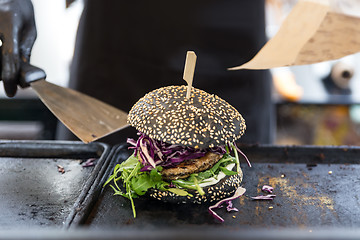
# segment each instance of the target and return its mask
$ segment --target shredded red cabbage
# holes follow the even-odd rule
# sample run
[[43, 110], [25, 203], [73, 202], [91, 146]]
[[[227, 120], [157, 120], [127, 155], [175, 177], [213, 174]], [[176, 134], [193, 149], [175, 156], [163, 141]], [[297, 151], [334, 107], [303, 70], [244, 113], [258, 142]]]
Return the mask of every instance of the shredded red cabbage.
[[[228, 198], [221, 200], [214, 205], [210, 206], [208, 209], [210, 214], [215, 218], [221, 221], [222, 222], [224, 222], [224, 219], [219, 216], [214, 210], [214, 209], [219, 208], [221, 208], [223, 203], [228, 203], [228, 206], [229, 208], [226, 209], [229, 211], [234, 210], [234, 208], [232, 208], [232, 201], [238, 198], [243, 195], [246, 191], [246, 189], [241, 187], [239, 187], [236, 191], [234, 195]], [[229, 206], [229, 202], [231, 202], [231, 203], [230, 207]], [[237, 210], [236, 208], [235, 212]]]
[[203, 149], [195, 149], [195, 148], [166, 143], [161, 141], [155, 140], [146, 135], [142, 133], [138, 133], [139, 137], [137, 141], [133, 139], [128, 139], [126, 142], [133, 146], [128, 149], [134, 149], [135, 156], [140, 155], [140, 161], [144, 167], [140, 171], [149, 171], [157, 166], [161, 166], [165, 168], [173, 167], [186, 160], [199, 158], [204, 156], [208, 152], [212, 152], [220, 154], [225, 154], [226, 152], [225, 146], [218, 146], [213, 148]]
[[270, 186], [266, 185], [265, 184], [262, 188], [262, 191], [269, 193], [273, 193], [274, 188]]
[[90, 167], [95, 165], [96, 163], [96, 159], [94, 158], [90, 158], [81, 164], [83, 165], [81, 166], [86, 167]]
[[254, 200], [272, 200], [277, 196], [275, 195], [267, 194], [269, 195], [262, 195], [254, 197], [250, 197]]
[[227, 209], [228, 212], [235, 211], [237, 212], [239, 210], [237, 208], [233, 207], [233, 205], [232, 201], [226, 201], [227, 205], [226, 209]]
[[253, 167], [252, 166], [249, 160], [245, 154], [240, 150], [236, 144], [234, 144], [234, 145], [236, 149], [245, 159], [246, 160], [249, 167]]

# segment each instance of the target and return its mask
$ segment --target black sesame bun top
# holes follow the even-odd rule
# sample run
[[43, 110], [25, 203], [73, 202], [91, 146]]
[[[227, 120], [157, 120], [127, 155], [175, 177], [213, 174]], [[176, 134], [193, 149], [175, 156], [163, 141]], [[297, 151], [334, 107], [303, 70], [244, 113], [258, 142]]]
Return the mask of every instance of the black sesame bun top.
[[239, 112], [232, 106], [224, 100], [214, 94], [210, 94], [200, 89], [192, 88], [190, 99], [186, 98], [187, 86], [170, 86], [159, 88], [148, 93], [135, 104], [130, 111], [128, 117], [128, 123], [139, 131], [154, 139], [168, 143], [202, 149], [231, 143], [238, 139], [243, 135], [246, 128], [245, 121]]

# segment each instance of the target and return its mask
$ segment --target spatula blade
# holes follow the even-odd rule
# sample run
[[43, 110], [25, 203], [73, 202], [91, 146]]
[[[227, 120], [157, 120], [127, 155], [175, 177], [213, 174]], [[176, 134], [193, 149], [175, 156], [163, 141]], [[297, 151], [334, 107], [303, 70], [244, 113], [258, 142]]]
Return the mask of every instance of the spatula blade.
[[31, 87], [35, 90], [41, 100], [60, 121], [81, 140], [85, 143], [91, 142], [110, 134], [122, 129], [128, 126], [127, 121], [127, 113], [114, 107], [89, 96], [76, 91], [53, 84], [44, 80], [39, 80], [34, 82], [30, 83]]

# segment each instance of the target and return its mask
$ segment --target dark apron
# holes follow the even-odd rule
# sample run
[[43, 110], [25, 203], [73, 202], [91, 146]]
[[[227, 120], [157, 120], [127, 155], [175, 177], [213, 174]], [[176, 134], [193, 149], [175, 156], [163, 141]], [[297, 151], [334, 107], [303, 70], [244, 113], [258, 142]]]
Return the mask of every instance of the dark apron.
[[[247, 129], [242, 141], [247, 142], [268, 143], [272, 140], [273, 108], [271, 100], [271, 81], [267, 71], [228, 71], [227, 68], [239, 65], [251, 59], [265, 42], [264, 1], [256, 0], [249, 1], [239, 0], [167, 0], [155, 1], [87, 0], [79, 26], [74, 58], [71, 68], [70, 87], [106, 102], [127, 112], [137, 100], [148, 92], [162, 86], [187, 84], [182, 78], [186, 51], [193, 50], [197, 55], [197, 60], [193, 86], [215, 94], [229, 102], [242, 114], [246, 121]], [[123, 142], [125, 138], [119, 134], [115, 134], [102, 140], [112, 144]], [[72, 138], [66, 135], [66, 139]]]

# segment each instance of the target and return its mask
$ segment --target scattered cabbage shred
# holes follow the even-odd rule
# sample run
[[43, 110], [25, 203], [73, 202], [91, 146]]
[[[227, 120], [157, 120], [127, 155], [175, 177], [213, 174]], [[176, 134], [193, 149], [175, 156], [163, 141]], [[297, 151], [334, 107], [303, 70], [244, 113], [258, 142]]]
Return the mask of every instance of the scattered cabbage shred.
[[270, 186], [266, 185], [265, 184], [262, 188], [262, 191], [269, 193], [273, 193], [274, 188]]
[[254, 200], [272, 200], [277, 196], [275, 195], [270, 194], [266, 195], [261, 195], [254, 197], [250, 197]]
[[221, 200], [214, 205], [210, 206], [209, 209], [210, 214], [215, 218], [222, 222], [224, 222], [224, 219], [217, 214], [214, 210], [214, 209], [221, 208], [224, 203], [226, 203], [228, 204], [227, 209], [227, 211], [238, 211], [237, 209], [232, 207], [232, 201], [238, 198], [243, 195], [246, 191], [246, 189], [241, 187], [239, 187], [236, 191], [234, 195], [231, 197]]

